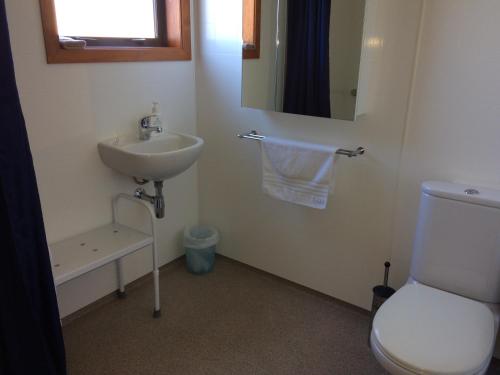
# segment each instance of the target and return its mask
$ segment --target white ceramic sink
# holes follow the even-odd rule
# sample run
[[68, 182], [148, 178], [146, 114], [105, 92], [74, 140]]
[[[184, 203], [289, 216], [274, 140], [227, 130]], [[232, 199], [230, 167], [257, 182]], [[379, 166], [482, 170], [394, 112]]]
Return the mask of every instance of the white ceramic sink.
[[133, 177], [155, 181], [162, 181], [173, 177], [187, 170], [198, 158], [201, 152], [204, 142], [201, 138], [194, 136], [178, 133], [167, 132], [153, 137], [149, 140], [138, 140], [136, 135], [131, 135], [116, 137], [99, 142], [98, 147], [100, 156], [105, 165], [123, 174]]

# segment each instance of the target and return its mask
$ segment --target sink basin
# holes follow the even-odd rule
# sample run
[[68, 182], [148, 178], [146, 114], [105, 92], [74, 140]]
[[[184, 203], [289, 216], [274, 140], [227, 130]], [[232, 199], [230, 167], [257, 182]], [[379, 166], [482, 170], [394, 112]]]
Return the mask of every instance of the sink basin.
[[188, 169], [198, 158], [201, 152], [204, 142], [201, 138], [194, 136], [179, 133], [167, 132], [153, 137], [149, 140], [138, 140], [136, 135], [120, 136], [105, 140], [98, 143], [98, 150], [101, 158], [105, 165], [119, 172], [128, 176], [155, 181], [161, 181], [172, 178]]

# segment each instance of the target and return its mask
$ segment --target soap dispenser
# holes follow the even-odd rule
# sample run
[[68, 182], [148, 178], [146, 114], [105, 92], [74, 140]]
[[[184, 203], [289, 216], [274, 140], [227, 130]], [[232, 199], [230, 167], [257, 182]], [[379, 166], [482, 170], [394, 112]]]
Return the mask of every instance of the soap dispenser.
[[152, 109], [150, 117], [150, 126], [157, 127], [161, 126], [161, 120], [160, 118], [161, 114], [159, 110], [159, 103], [157, 102], [153, 102], [152, 105]]

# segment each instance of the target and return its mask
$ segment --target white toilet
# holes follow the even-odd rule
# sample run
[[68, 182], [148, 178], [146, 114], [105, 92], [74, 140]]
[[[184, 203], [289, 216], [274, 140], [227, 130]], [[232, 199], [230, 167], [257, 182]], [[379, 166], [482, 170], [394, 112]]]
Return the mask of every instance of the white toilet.
[[452, 375], [485, 374], [493, 354], [500, 318], [500, 190], [478, 188], [450, 183], [433, 181], [423, 183], [410, 277], [407, 284], [395, 293], [378, 311], [374, 319], [370, 340], [373, 353], [384, 368], [392, 374], [441, 374]]

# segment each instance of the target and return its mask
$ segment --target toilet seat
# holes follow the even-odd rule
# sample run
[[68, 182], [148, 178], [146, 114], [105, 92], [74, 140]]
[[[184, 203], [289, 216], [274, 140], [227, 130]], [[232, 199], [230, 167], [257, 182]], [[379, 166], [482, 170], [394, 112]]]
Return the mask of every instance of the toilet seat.
[[[370, 340], [371, 348], [373, 353], [379, 362], [390, 374], [395, 375], [421, 375], [423, 372], [413, 369], [405, 368], [403, 364], [397, 363], [396, 361], [385, 354], [379, 344], [372, 330]], [[475, 375], [486, 375], [489, 367], [490, 361], [487, 361], [481, 369], [476, 372], [469, 373]]]
[[452, 375], [481, 374], [486, 371], [492, 355], [496, 334], [495, 319], [492, 311], [484, 304], [433, 288], [418, 284], [409, 284], [400, 289], [380, 308], [375, 317], [371, 337], [372, 347], [376, 356], [383, 365], [394, 374], [417, 374]]

